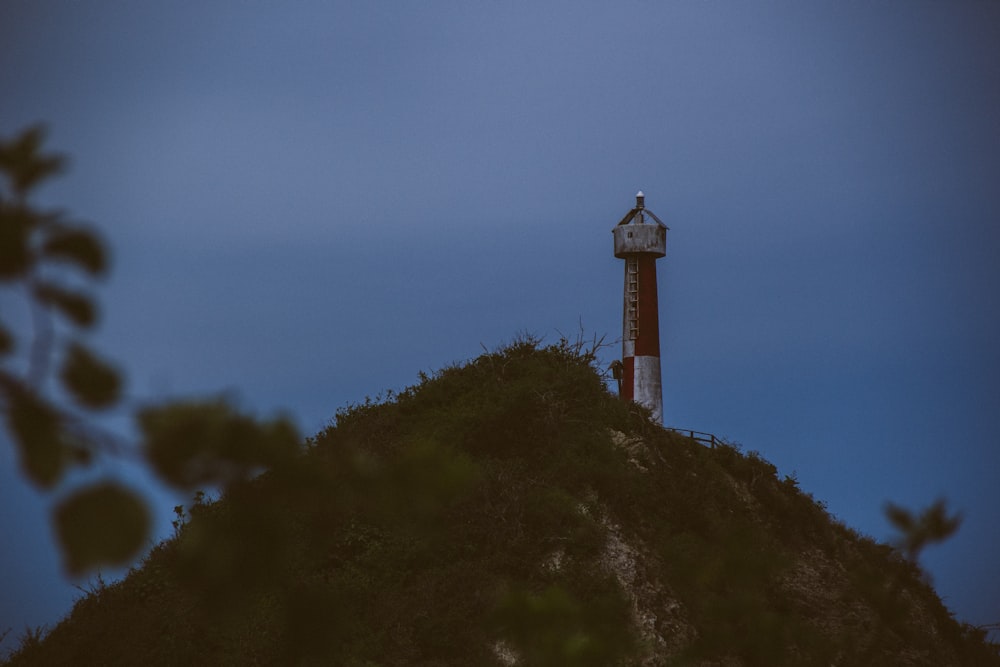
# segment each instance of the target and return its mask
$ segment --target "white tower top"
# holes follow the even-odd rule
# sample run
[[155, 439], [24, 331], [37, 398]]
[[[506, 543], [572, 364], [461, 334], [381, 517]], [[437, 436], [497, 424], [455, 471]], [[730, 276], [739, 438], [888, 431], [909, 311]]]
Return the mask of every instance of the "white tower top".
[[640, 190], [636, 195], [636, 206], [628, 212], [613, 230], [615, 253], [615, 257], [624, 258], [629, 255], [644, 253], [650, 253], [657, 257], [665, 256], [666, 249], [666, 234], [669, 228], [651, 211], [645, 209], [644, 200], [644, 193]]

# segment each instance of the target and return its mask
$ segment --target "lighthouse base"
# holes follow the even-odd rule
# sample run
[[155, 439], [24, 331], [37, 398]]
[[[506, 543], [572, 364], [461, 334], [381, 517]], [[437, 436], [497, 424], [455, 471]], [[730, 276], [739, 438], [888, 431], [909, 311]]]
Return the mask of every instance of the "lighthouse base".
[[624, 374], [622, 386], [624, 399], [633, 401], [649, 409], [652, 413], [653, 420], [658, 424], [662, 424], [662, 396], [660, 358], [656, 356], [642, 356], [627, 357], [623, 358]]

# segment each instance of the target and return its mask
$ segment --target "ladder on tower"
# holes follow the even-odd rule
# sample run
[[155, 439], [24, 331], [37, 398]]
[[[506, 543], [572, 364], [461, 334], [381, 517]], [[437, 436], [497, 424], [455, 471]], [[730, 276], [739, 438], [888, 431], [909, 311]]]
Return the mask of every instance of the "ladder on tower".
[[627, 338], [630, 340], [636, 340], [638, 336], [638, 259], [634, 257], [628, 257], [626, 260], [626, 318]]

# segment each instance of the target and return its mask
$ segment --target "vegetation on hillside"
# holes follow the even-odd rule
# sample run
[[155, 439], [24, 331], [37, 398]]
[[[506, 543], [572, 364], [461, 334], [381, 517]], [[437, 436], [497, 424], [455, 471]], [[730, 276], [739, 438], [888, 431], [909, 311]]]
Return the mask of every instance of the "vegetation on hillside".
[[758, 455], [727, 445], [711, 449], [652, 424], [643, 410], [609, 394], [585, 345], [564, 341], [546, 346], [526, 336], [503, 348], [428, 376], [406, 391], [346, 408], [297, 456], [276, 462], [266, 474], [234, 481], [221, 499], [182, 511], [177, 536], [157, 546], [129, 577], [89, 594], [44, 640], [29, 638], [7, 664], [107, 664], [572, 665], [810, 665], [949, 665], [1000, 664], [996, 649], [974, 630], [953, 620], [912, 561], [830, 519], [824, 508]]

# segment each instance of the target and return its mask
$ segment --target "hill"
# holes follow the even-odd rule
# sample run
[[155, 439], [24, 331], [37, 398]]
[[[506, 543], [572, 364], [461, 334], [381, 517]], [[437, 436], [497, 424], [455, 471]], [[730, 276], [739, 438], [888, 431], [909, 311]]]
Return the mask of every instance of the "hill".
[[463, 365], [445, 368], [401, 393], [342, 409], [331, 426], [308, 441], [301, 455], [251, 479], [233, 481], [219, 500], [178, 511], [177, 536], [156, 546], [126, 578], [88, 594], [44, 639], [28, 635], [6, 665], [455, 665], [1000, 665], [998, 651], [979, 631], [954, 621], [915, 563], [831, 518], [824, 507], [758, 455], [728, 444], [708, 447], [651, 423], [643, 410], [608, 393], [588, 350], [565, 341], [546, 347], [526, 338]]

